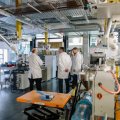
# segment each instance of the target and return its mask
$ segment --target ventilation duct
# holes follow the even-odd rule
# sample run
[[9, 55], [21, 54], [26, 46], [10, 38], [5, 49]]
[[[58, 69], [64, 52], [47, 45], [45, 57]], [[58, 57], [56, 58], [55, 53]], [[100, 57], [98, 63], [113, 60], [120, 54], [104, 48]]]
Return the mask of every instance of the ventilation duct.
[[49, 32], [56, 33], [61, 32], [65, 33], [63, 32], [78, 32], [91, 31], [100, 31], [102, 29], [100, 25], [98, 24], [86, 24], [84, 25], [79, 25], [72, 29], [71, 28], [57, 29], [49, 30]]

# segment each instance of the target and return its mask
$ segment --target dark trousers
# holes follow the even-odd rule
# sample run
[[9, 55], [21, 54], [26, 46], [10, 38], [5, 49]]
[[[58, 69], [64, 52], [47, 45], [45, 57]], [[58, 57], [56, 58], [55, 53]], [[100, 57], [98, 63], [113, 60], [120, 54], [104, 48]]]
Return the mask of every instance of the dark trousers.
[[32, 79], [29, 78], [30, 86], [30, 90], [33, 90], [34, 82], [36, 82], [36, 86], [37, 90], [41, 90], [41, 84], [42, 78]]
[[[63, 83], [64, 79], [58, 79], [59, 83], [59, 92], [62, 93], [63, 93]], [[70, 92], [69, 91], [69, 79], [65, 79], [66, 89], [66, 93]]]
[[74, 74], [73, 77], [72, 86], [73, 88], [77, 86], [78, 82], [77, 83], [78, 79], [78, 75]]

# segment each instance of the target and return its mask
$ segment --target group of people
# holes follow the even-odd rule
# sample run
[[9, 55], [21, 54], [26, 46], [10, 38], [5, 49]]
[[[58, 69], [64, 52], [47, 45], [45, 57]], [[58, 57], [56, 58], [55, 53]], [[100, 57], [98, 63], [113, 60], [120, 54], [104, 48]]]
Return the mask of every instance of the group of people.
[[76, 47], [71, 50], [71, 55], [67, 54], [64, 49], [65, 48], [61, 47], [59, 49], [58, 64], [58, 75], [59, 91], [61, 93], [63, 93], [63, 81], [65, 81], [66, 87], [66, 92], [67, 94], [70, 90], [70, 87], [69, 82], [70, 84], [70, 79], [69, 75], [71, 75], [73, 79], [72, 82], [72, 86], [74, 87], [76, 86], [78, 82], [77, 83], [79, 75], [79, 74], [81, 71], [81, 67], [83, 63], [83, 57], [81, 53], [80, 53], [78, 48], [76, 48]]
[[[83, 62], [83, 57], [81, 53], [80, 53], [78, 48], [76, 48], [76, 47], [71, 50], [71, 55], [67, 54], [64, 49], [64, 47], [60, 47], [59, 49], [59, 53], [57, 61], [58, 75], [57, 74], [58, 80], [59, 92], [62, 93], [63, 93], [63, 81], [65, 81], [66, 88], [66, 92], [67, 94], [70, 90], [70, 87], [69, 82], [70, 84], [69, 76], [70, 74], [73, 78], [72, 85], [74, 88], [77, 84], [78, 78], [78, 76], [81, 70], [81, 66]], [[33, 90], [34, 82], [36, 82], [36, 86], [37, 90], [41, 90], [42, 73], [41, 67], [43, 64], [43, 63], [39, 56], [38, 55], [38, 50], [37, 48], [33, 48], [32, 50], [32, 54], [29, 57], [29, 72], [28, 76], [30, 84], [30, 90]]]

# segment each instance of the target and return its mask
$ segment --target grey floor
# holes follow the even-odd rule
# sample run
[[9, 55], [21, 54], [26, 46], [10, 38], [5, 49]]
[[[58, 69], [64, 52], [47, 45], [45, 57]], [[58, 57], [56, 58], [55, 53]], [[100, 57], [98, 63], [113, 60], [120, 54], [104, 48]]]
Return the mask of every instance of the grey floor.
[[[1, 89], [0, 87], [0, 120], [26, 120], [26, 116], [22, 113], [23, 109], [28, 106], [28, 105], [21, 103], [16, 102], [16, 98], [24, 94], [26, 92], [21, 92], [11, 93], [10, 88], [6, 88], [4, 87]], [[43, 90], [52, 91], [58, 91], [57, 82], [57, 80], [53, 79], [55, 80], [50, 80], [49, 82], [45, 83], [46, 82], [42, 83], [42, 88]]]

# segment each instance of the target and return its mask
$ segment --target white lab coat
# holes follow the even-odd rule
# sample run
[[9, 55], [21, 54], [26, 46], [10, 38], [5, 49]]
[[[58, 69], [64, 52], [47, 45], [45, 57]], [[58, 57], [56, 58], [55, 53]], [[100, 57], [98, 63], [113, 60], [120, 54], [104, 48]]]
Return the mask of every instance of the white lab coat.
[[[72, 67], [71, 71], [72, 75], [74, 74], [78, 75], [81, 71], [81, 67], [83, 63], [83, 55], [82, 54], [78, 52], [75, 56], [72, 56]], [[74, 71], [75, 69], [75, 73]]]
[[[71, 71], [72, 62], [70, 56], [65, 52], [61, 53], [60, 52], [58, 59], [58, 78], [61, 79], [67, 79], [69, 75], [70, 69]], [[65, 69], [68, 69], [68, 72], [65, 72]]]
[[29, 71], [28, 78], [33, 78], [34, 79], [38, 78], [42, 78], [42, 72], [41, 67], [43, 64], [43, 63], [39, 56], [33, 53], [29, 56]]

